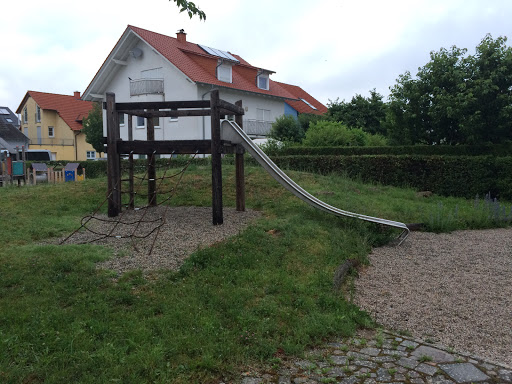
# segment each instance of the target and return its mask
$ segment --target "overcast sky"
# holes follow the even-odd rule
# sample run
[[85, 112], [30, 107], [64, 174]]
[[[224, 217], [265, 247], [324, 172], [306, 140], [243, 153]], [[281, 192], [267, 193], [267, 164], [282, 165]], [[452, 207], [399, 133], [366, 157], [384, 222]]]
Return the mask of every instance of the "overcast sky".
[[370, 89], [376, 88], [378, 92], [386, 96], [399, 75], [408, 70], [415, 74], [418, 68], [429, 62], [429, 52], [455, 45], [472, 53], [485, 35], [512, 37], [512, 1], [508, 0], [240, 0], [193, 0], [208, 16], [204, 22], [195, 17], [191, 20], [169, 0], [95, 0], [81, 1], [59, 0], [2, 1], [0, 80], [0, 105], [16, 110], [27, 90], [67, 94], [77, 90], [83, 92], [122, 34], [128, 24], [175, 37], [176, 30], [184, 28], [189, 41], [238, 54], [253, 65], [275, 71], [271, 79], [300, 86], [324, 104], [337, 98], [348, 101], [357, 93], [367, 96]]

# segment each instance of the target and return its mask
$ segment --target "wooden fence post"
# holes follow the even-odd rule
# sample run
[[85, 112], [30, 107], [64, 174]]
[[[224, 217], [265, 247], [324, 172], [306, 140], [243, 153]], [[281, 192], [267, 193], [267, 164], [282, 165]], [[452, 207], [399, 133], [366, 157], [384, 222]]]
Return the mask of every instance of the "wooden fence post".
[[[236, 211], [245, 211], [245, 182], [244, 159], [244, 154], [245, 150], [241, 145], [237, 145], [236, 148], [235, 160], [236, 178]], [[236, 115], [235, 120], [236, 124], [243, 130], [243, 115]], [[234, 104], [242, 108], [242, 100], [239, 100]]]
[[[131, 151], [129, 155], [129, 202], [128, 207], [133, 210], [135, 206], [134, 199], [135, 199], [134, 184], [134, 160], [133, 151]], [[133, 115], [128, 114], [128, 141], [133, 141]]]
[[116, 109], [115, 94], [110, 92], [106, 93], [107, 121], [107, 161], [108, 189], [107, 193], [108, 199], [108, 217], [114, 217], [118, 216], [121, 210], [121, 188], [120, 165], [120, 160], [117, 148], [117, 143], [120, 138], [120, 132], [118, 116]]
[[219, 90], [212, 90], [210, 99], [211, 115], [211, 153], [212, 175], [212, 216], [213, 225], [218, 225], [223, 224], [222, 178], [221, 142], [220, 133], [220, 118], [219, 95]]

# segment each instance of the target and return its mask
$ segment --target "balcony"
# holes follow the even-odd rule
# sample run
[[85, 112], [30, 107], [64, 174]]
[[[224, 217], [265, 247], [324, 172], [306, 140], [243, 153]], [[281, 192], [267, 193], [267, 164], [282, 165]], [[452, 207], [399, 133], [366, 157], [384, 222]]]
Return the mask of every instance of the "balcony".
[[164, 94], [164, 79], [138, 79], [136, 80], [130, 80], [130, 96], [136, 96], [148, 94]]
[[62, 146], [72, 146], [74, 145], [74, 141], [73, 139], [69, 139], [47, 138], [41, 138], [37, 139], [30, 139], [29, 141], [29, 145], [41, 145]]
[[251, 120], [243, 120], [243, 127], [244, 131], [249, 135], [254, 136], [268, 136], [272, 127], [272, 123], [267, 121]]

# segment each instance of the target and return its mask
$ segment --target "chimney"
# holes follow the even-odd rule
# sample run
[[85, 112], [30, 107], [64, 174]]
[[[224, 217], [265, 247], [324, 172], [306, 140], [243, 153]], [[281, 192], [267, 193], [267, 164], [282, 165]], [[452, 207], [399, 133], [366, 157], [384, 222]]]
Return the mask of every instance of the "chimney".
[[74, 91], [74, 97], [76, 100], [80, 100], [81, 96], [79, 91]]
[[182, 43], [186, 43], [186, 32], [185, 34], [184, 29], [180, 29], [177, 33], [177, 38], [178, 42]]

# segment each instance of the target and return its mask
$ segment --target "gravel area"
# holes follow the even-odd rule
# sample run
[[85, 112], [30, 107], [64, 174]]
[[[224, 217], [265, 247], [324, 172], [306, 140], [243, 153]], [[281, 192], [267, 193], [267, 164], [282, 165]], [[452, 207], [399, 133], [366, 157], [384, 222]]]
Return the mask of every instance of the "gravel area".
[[[103, 215], [98, 215], [85, 225], [97, 234], [82, 229], [67, 240], [65, 244], [80, 244], [86, 242], [104, 245], [113, 248], [116, 256], [98, 265], [99, 268], [105, 268], [121, 273], [131, 270], [140, 269], [144, 272], [148, 272], [163, 269], [177, 270], [191, 253], [201, 248], [209, 246], [239, 233], [254, 219], [260, 216], [260, 212], [252, 211], [238, 212], [234, 209], [228, 208], [223, 208], [223, 225], [212, 225], [212, 208], [198, 207], [168, 207], [158, 206], [136, 211], [124, 211], [117, 219], [122, 222], [116, 225], [116, 220]], [[136, 233], [140, 238], [131, 239], [125, 236]], [[109, 237], [101, 239], [101, 234], [109, 234]], [[156, 237], [151, 254], [148, 253]]]
[[458, 231], [448, 234], [439, 234], [415, 232], [399, 247], [385, 247], [374, 249], [370, 257], [371, 265], [360, 272], [360, 277], [356, 281], [355, 303], [372, 314], [377, 321], [385, 327], [396, 330], [408, 330], [414, 337], [452, 347], [459, 351], [472, 353], [499, 363], [512, 366], [512, 229]]

